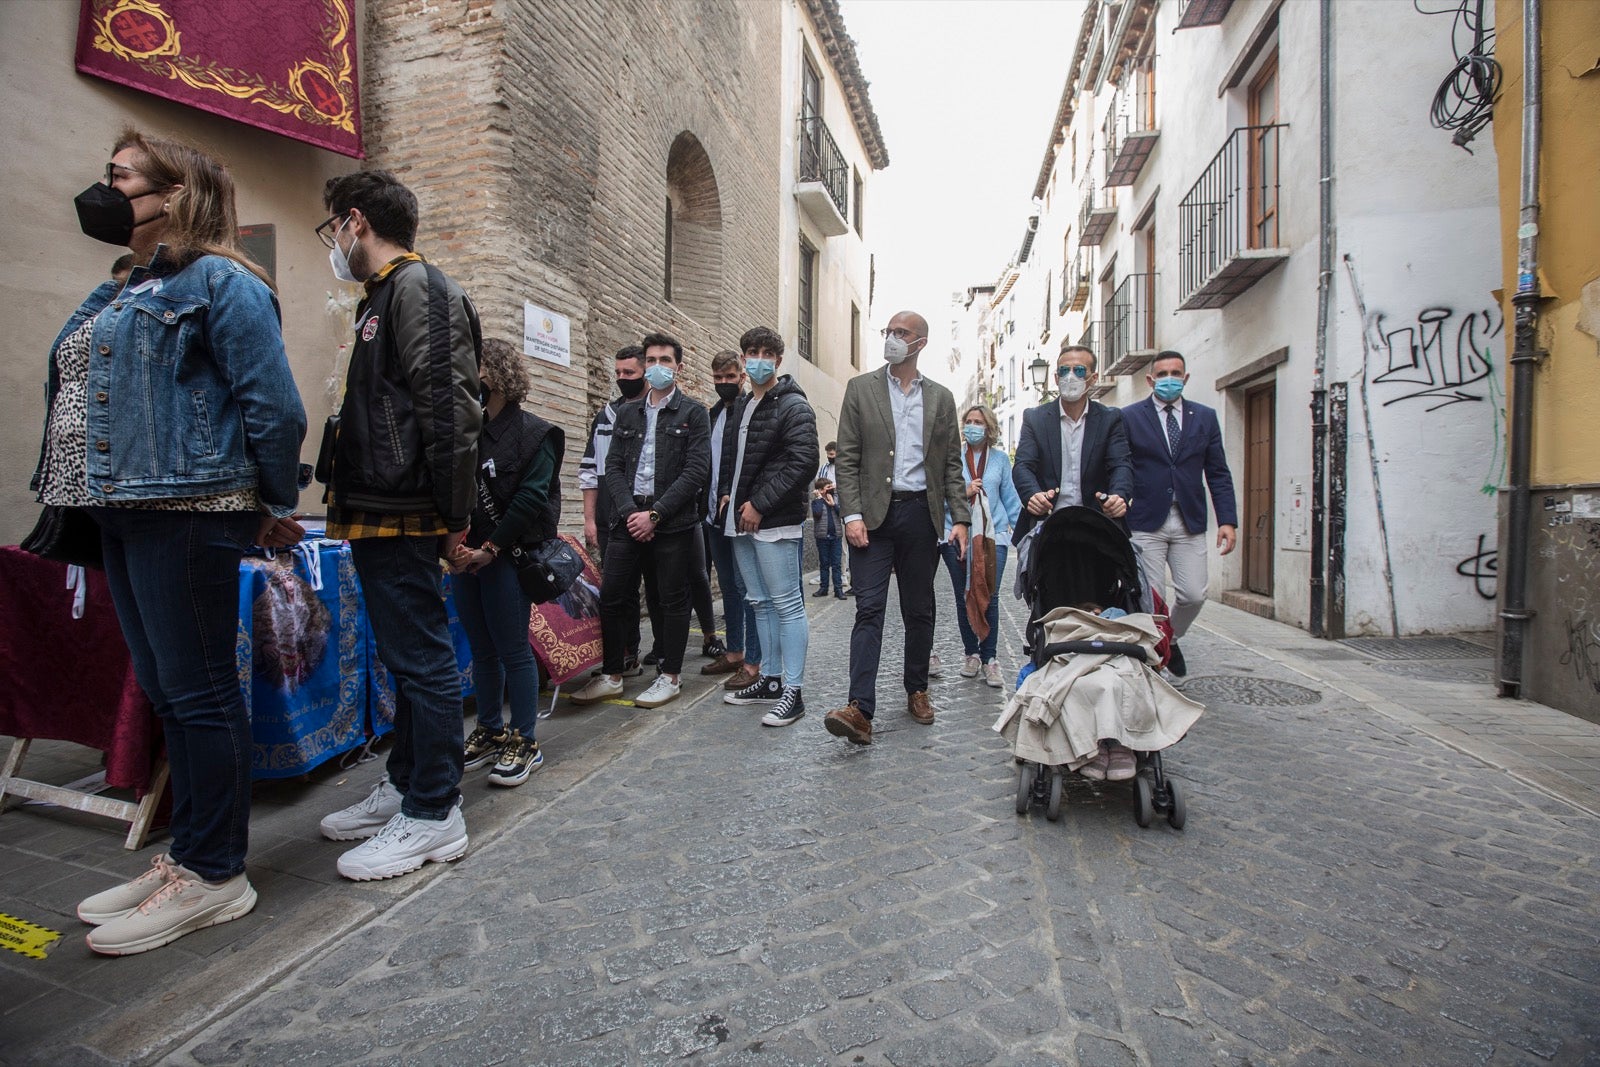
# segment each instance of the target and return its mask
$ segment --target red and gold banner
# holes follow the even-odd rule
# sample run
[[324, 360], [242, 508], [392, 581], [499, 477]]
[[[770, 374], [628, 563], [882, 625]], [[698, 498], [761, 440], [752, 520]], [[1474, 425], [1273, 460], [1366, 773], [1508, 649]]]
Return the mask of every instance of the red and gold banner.
[[361, 159], [362, 155], [353, 0], [82, 0], [76, 55], [76, 70]]

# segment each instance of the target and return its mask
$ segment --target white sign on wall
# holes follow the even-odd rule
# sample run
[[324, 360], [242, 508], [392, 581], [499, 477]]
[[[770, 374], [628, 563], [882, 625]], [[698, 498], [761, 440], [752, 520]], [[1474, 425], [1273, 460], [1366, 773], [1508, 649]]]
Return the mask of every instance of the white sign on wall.
[[527, 356], [567, 367], [571, 365], [570, 336], [570, 323], [567, 317], [528, 302], [524, 302], [524, 315], [523, 353]]
[[1298, 479], [1289, 479], [1288, 484], [1288, 525], [1286, 549], [1309, 549], [1309, 519], [1308, 502], [1304, 482]]

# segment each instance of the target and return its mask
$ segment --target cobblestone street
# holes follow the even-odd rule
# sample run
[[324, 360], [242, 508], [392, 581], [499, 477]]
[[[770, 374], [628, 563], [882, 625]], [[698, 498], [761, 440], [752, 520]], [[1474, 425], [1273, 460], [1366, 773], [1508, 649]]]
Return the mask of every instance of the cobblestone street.
[[[1594, 817], [1332, 691], [1216, 634], [1197, 630], [1186, 644], [1195, 682], [1221, 674], [1251, 678], [1250, 700], [1280, 680], [1303, 687], [1299, 706], [1216, 702], [1167, 764], [1188, 789], [1188, 828], [1136, 827], [1126, 785], [1073, 785], [1060, 823], [1013, 815], [1014, 774], [1005, 745], [989, 728], [1001, 703], [996, 692], [956, 674], [960, 646], [941, 639], [947, 671], [934, 687], [938, 723], [920, 728], [900, 711], [896, 660], [886, 651], [878, 735], [859, 750], [824, 733], [820, 713], [843, 698], [851, 603], [814, 611], [808, 718], [787, 731], [760, 728], [759, 711], [703, 701], [667, 709], [558, 797], [200, 1033], [169, 1059], [183, 1063], [653, 1064], [682, 1057], [728, 1063], [1081, 1064], [1329, 1063], [1416, 1064], [1600, 1063], [1599, 835]], [[1020, 647], [1015, 610], [1001, 647]], [[345, 885], [354, 900], [379, 890]]]

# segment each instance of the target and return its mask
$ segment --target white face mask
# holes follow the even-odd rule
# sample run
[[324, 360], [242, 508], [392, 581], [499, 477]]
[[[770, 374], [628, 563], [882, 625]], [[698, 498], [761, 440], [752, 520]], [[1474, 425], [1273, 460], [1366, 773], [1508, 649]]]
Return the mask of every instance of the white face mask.
[[334, 243], [329, 252], [329, 260], [331, 269], [335, 277], [342, 282], [355, 283], [361, 281], [354, 274], [351, 269], [348, 256], [341, 248], [338, 242], [338, 236], [348, 220], [342, 222], [334, 234]]
[[884, 349], [884, 360], [891, 365], [898, 365], [910, 356], [908, 342], [894, 335], [890, 335], [885, 338]]
[[1087, 378], [1080, 378], [1073, 374], [1060, 380], [1060, 394], [1063, 400], [1069, 402], [1075, 402], [1084, 396], [1088, 388]]

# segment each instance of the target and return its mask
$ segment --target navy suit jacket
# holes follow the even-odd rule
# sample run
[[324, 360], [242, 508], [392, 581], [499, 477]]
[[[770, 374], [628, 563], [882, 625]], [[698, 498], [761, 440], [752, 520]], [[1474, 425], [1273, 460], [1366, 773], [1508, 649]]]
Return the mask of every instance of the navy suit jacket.
[[[1131, 499], [1134, 487], [1133, 469], [1122, 411], [1090, 400], [1086, 409], [1082, 458], [1080, 462], [1080, 488], [1082, 505], [1098, 509], [1097, 492]], [[1059, 399], [1024, 411], [1023, 425], [1013, 465], [1013, 482], [1024, 507], [1013, 534], [1013, 543], [1018, 543], [1039, 520], [1027, 510], [1028, 499], [1036, 493], [1061, 488], [1062, 464], [1061, 409]]]
[[1238, 527], [1236, 504], [1231, 474], [1225, 458], [1219, 422], [1214, 408], [1180, 399], [1181, 431], [1176, 455], [1169, 450], [1162, 407], [1153, 397], [1122, 409], [1133, 462], [1135, 489], [1127, 520], [1132, 530], [1154, 532], [1164, 524], [1172, 506], [1176, 503], [1189, 534], [1206, 532], [1209, 516], [1204, 492], [1208, 486], [1219, 524]]

